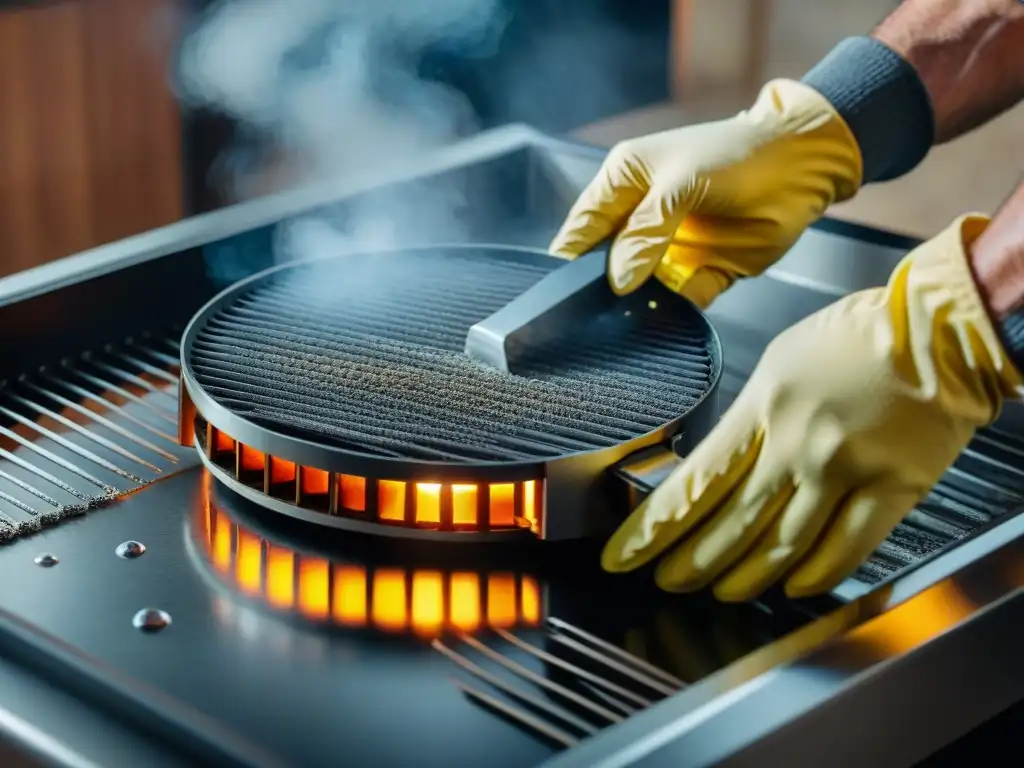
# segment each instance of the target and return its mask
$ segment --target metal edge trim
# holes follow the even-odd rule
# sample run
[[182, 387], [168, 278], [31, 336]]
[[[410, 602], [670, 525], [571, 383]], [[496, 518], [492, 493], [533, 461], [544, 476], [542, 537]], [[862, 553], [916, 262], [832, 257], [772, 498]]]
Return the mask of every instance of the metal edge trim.
[[411, 169], [406, 165], [342, 179], [332, 179], [276, 193], [189, 218], [56, 260], [0, 279], [0, 307], [33, 298], [50, 291], [100, 277], [110, 273], [277, 222], [285, 218], [340, 201], [351, 196], [395, 183], [433, 176], [455, 167], [478, 163], [509, 153], [541, 144], [547, 137], [525, 124], [511, 124], [486, 131], [433, 152]]
[[5, 741], [18, 745], [34, 756], [67, 768], [103, 768], [99, 764], [75, 752], [58, 739], [48, 734], [0, 705], [0, 733], [4, 733]]
[[[486, 161], [502, 155], [528, 148], [553, 150], [591, 157], [598, 163], [609, 153], [607, 148], [543, 133], [525, 124], [511, 124], [491, 129], [438, 150], [411, 171], [406, 167], [354, 179], [330, 180], [269, 195], [196, 216], [74, 254], [0, 279], [0, 307], [36, 297], [42, 294], [254, 229], [276, 223], [285, 218], [389, 184], [432, 176], [460, 165]], [[824, 215], [809, 228], [853, 239], [864, 240], [886, 247], [908, 249], [918, 245], [921, 239]]]

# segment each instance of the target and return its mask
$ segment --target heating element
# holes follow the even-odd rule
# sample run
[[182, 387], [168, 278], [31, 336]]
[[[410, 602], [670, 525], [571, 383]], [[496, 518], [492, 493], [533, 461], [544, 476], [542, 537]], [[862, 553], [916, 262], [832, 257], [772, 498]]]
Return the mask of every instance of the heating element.
[[[275, 268], [226, 291], [200, 311], [186, 330], [182, 352], [182, 442], [195, 442], [216, 477], [248, 497], [280, 511], [338, 527], [433, 534], [533, 534], [547, 539], [585, 536], [588, 505], [602, 471], [636, 451], [661, 444], [683, 431], [695, 440], [717, 415], [715, 391], [721, 363], [717, 336], [697, 309], [655, 285], [529, 355], [512, 376], [470, 360], [462, 351], [467, 329], [518, 295], [563, 263], [537, 251], [460, 245], [346, 256]], [[559, 483], [559, 521], [546, 521], [553, 482]], [[702, 422], [689, 418], [703, 408]]]

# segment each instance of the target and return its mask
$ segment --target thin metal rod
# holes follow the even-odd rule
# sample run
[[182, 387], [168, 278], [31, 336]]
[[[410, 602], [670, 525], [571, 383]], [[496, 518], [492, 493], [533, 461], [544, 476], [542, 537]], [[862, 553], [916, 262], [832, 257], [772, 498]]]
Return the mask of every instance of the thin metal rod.
[[3, 512], [0, 512], [0, 523], [11, 530], [11, 533], [15, 533], [22, 528], [18, 521]]
[[514, 674], [574, 704], [611, 723], [621, 722], [624, 718], [618, 713], [614, 712], [559, 684], [525, 667], [492, 649], [469, 635], [460, 634], [456, 636], [472, 648], [496, 663], [502, 666]]
[[83, 502], [91, 503], [95, 498], [76, 489], [53, 475], [38, 467], [30, 463], [25, 461], [13, 453], [1, 448], [0, 449], [0, 457], [14, 464], [59, 488]]
[[586, 734], [591, 735], [599, 732], [596, 727], [558, 706], [533, 694], [511, 685], [445, 645], [441, 640], [435, 639], [431, 644], [433, 648], [447, 657], [465, 671], [521, 702], [546, 713]]
[[635, 693], [590, 671], [552, 654], [525, 641], [502, 628], [495, 627], [494, 632], [505, 641], [530, 654], [550, 665], [558, 667], [581, 679], [635, 704], [642, 708], [652, 705], [654, 702]]
[[147, 481], [132, 474], [83, 447], [72, 442], [60, 435], [42, 426], [30, 419], [14, 412], [0, 405], [0, 414], [16, 421], [81, 457], [121, 477], [139, 485], [144, 485]]
[[129, 383], [134, 384], [156, 395], [161, 395], [172, 399], [176, 396], [157, 386], [137, 375], [125, 370], [98, 360], [91, 355], [84, 355], [83, 359], [91, 365], [100, 369]]
[[39, 513], [34, 509], [20, 500], [0, 490], [0, 500], [2, 500], [24, 512], [34, 517], [37, 517]]
[[180, 367], [180, 350], [178, 355], [170, 355], [139, 343], [130, 339], [127, 343], [129, 347], [153, 358], [168, 366]]
[[620, 662], [604, 655], [600, 652], [567, 636], [553, 633], [550, 637], [551, 641], [561, 644], [570, 650], [585, 656], [593, 661], [617, 672], [644, 686], [665, 696], [671, 695], [678, 690], [665, 685], [661, 681], [655, 680]]
[[542, 720], [489, 694], [471, 687], [461, 681], [453, 678], [452, 682], [458, 690], [468, 697], [475, 700], [480, 704], [504, 715], [515, 721], [520, 725], [567, 748], [575, 746], [579, 740], [562, 730], [550, 725]]
[[546, 621], [549, 626], [567, 635], [575, 636], [579, 640], [583, 641], [609, 654], [617, 657], [626, 663], [636, 667], [645, 672], [648, 676], [660, 679], [677, 689], [686, 688], [687, 684], [669, 673], [571, 624], [555, 617], [549, 617]]
[[79, 467], [46, 449], [39, 446], [8, 429], [0, 426], [0, 434], [13, 440], [29, 450], [56, 464], [109, 493], [119, 494], [121, 491], [95, 477]]
[[116, 413], [150, 433], [171, 443], [177, 445], [175, 437], [140, 419], [123, 407], [104, 398], [71, 382], [64, 381], [50, 374], [44, 374], [51, 382], [68, 390], [83, 398], [88, 399]]
[[161, 340], [163, 343], [172, 349], [179, 354], [181, 349], [180, 341], [176, 341], [162, 336]]
[[22, 480], [0, 469], [0, 478], [30, 494], [50, 505], [57, 508], [62, 507], [61, 503]]
[[166, 382], [177, 388], [179, 382], [177, 377], [158, 367], [136, 357], [110, 348], [108, 352], [113, 355]]
[[148, 401], [113, 383], [85, 372], [67, 363], [66, 368], [74, 374], [93, 385], [115, 393], [149, 410], [159, 417], [177, 425], [176, 413], [168, 409]]
[[67, 428], [77, 433], [103, 447], [158, 474], [163, 473], [160, 468], [101, 435], [97, 435], [82, 425], [78, 424], [58, 413], [27, 399], [7, 392], [8, 397], [16, 402], [58, 422]]
[[578, 680], [577, 684], [588, 692], [594, 697], [607, 705], [620, 711], [627, 716], [634, 714], [639, 710], [623, 702], [601, 688], [585, 680]]
[[155, 453], [173, 463], [178, 463], [179, 459], [171, 453], [159, 447], [104, 416], [62, 396], [29, 382], [23, 382], [23, 385], [56, 402], [64, 407], [75, 411], [91, 419], [134, 443]]

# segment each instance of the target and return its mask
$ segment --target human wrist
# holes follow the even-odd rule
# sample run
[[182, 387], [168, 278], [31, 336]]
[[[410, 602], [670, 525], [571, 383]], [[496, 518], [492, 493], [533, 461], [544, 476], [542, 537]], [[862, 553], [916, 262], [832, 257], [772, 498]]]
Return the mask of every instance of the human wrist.
[[1022, 184], [1008, 200], [982, 233], [973, 242], [965, 244], [967, 257], [978, 293], [993, 325], [999, 336], [1006, 355], [1018, 371], [1024, 371], [1024, 184]]
[[1012, 314], [1021, 312], [1024, 308], [1024, 184], [1022, 184], [1006, 202], [982, 234], [972, 243], [968, 245], [968, 257], [978, 290], [994, 323], [1002, 323]]
[[845, 39], [803, 78], [803, 82], [816, 90], [830, 102], [849, 127], [858, 143], [863, 163], [863, 183], [890, 180], [909, 172], [926, 156], [932, 145], [935, 131], [932, 110], [927, 91], [913, 67], [883, 43], [867, 37]]
[[931, 102], [934, 116], [935, 144], [946, 142], [983, 124], [1024, 98], [1024, 3], [1019, 0], [976, 0], [968, 4], [955, 0], [905, 0], [870, 35], [896, 53], [917, 72]]

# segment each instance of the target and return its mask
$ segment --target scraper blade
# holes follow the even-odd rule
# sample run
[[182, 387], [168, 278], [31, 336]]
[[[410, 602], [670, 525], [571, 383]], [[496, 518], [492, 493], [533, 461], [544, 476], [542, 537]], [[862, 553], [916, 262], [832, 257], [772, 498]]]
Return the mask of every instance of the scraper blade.
[[470, 358], [509, 374], [514, 365], [531, 351], [554, 339], [566, 337], [582, 324], [611, 308], [617, 299], [606, 279], [608, 249], [605, 245], [555, 269], [529, 289], [490, 316], [471, 327], [466, 338], [465, 352]]

